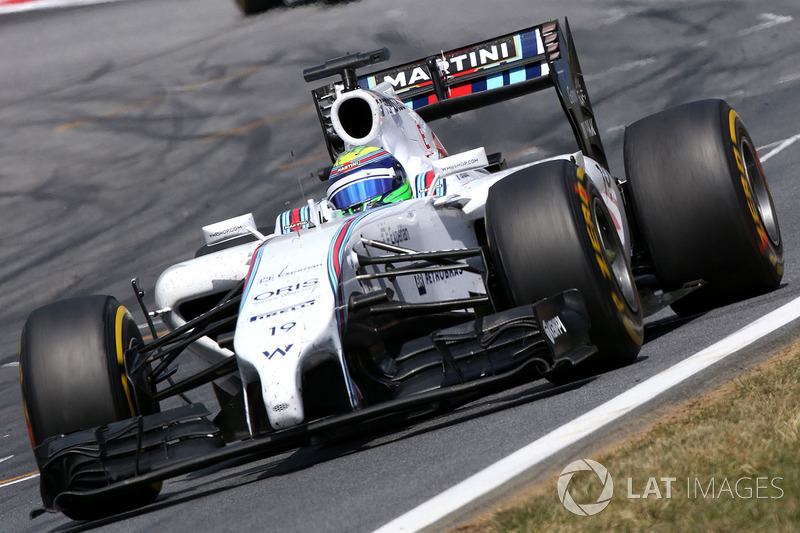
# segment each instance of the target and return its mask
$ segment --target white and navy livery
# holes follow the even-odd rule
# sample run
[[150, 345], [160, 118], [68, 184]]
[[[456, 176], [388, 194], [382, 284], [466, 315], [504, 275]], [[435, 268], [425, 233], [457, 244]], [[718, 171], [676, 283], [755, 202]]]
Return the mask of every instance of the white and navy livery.
[[[678, 314], [689, 315], [779, 286], [783, 270], [783, 249], [777, 218], [755, 147], [739, 116], [722, 100], [704, 100], [668, 110], [628, 126], [625, 138], [625, 181], [610, 172], [568, 26], [550, 22], [360, 77], [357, 71], [388, 59], [388, 49], [341, 57], [303, 72], [307, 81], [341, 78], [312, 92], [331, 161], [361, 146], [390, 165], [374, 174], [349, 174], [346, 164], [320, 174], [329, 181], [329, 195], [278, 214], [273, 233], [261, 234], [251, 214], [203, 227], [206, 244], [195, 257], [166, 268], [154, 286], [155, 310], [148, 312], [137, 280], [132, 283], [154, 338], [145, 343], [128, 311], [110, 296], [82, 297], [45, 306], [30, 315], [21, 340], [20, 363], [25, 410], [40, 472], [44, 506], [76, 518], [94, 518], [147, 503], [157, 497], [161, 480], [237, 457], [257, 457], [387, 421], [390, 414], [405, 420], [528, 380], [543, 378], [559, 383], [634, 361], [643, 342], [643, 315], [669, 305]], [[450, 154], [428, 122], [553, 87], [577, 141], [578, 151], [512, 167], [481, 147]], [[220, 405], [212, 409], [196, 404], [159, 412], [162, 401], [210, 383]], [[202, 369], [178, 380], [174, 362], [185, 353], [196, 357]], [[383, 202], [383, 191], [402, 179], [411, 191], [402, 202]], [[379, 176], [381, 197], [354, 209], [348, 207], [372, 194], [359, 180]], [[83, 408], [66, 411], [68, 390], [81, 390]], [[157, 315], [171, 331], [160, 335], [151, 322]]]

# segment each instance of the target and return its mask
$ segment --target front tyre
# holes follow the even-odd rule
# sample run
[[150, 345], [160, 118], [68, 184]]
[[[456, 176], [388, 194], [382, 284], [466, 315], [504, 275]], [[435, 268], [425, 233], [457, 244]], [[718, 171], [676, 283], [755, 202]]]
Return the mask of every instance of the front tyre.
[[[497, 299], [502, 307], [525, 305], [569, 289], [577, 288], [583, 297], [590, 317], [590, 338], [600, 352], [584, 364], [582, 371], [595, 372], [629, 363], [638, 355], [643, 339], [642, 311], [626, 254], [618, 235], [613, 220], [598, 190], [580, 167], [564, 159], [539, 164], [517, 172], [499, 181], [490, 188], [486, 204], [485, 221], [491, 256], [496, 267], [499, 289]], [[563, 376], [557, 375], [555, 380], [563, 382]]]
[[[136, 405], [124, 367], [124, 352], [143, 341], [136, 323], [128, 311], [114, 297], [94, 295], [59, 301], [33, 311], [27, 319], [20, 341], [20, 371], [23, 402], [31, 441], [34, 448], [50, 437], [66, 434], [157, 411], [158, 405]], [[160, 489], [160, 484], [130, 491], [118, 497], [121, 508], [141, 506], [154, 500]], [[56, 494], [52, 494], [44, 477], [40, 485], [44, 505], [49, 508]], [[91, 509], [64, 509], [65, 514], [76, 519], [93, 517]], [[103, 508], [101, 514], [108, 514], [108, 508]]]
[[782, 278], [784, 261], [781, 234], [774, 205], [754, 143], [737, 113], [724, 100], [704, 100], [669, 109], [638, 121], [626, 129], [624, 141], [625, 168], [633, 205], [634, 217], [651, 257], [656, 276], [665, 291], [677, 289], [686, 283], [703, 279], [707, 284], [671, 306], [678, 315], [687, 316], [777, 288]]

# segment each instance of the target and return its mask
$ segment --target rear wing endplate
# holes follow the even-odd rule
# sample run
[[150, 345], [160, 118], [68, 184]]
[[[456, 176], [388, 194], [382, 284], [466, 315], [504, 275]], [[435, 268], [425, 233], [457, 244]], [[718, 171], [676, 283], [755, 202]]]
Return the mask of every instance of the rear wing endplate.
[[[516, 32], [366, 75], [356, 77], [360, 88], [372, 88], [385, 81], [390, 82], [399, 98], [425, 120], [430, 121], [473, 110], [551, 87], [555, 88], [581, 151], [607, 167], [607, 162], [567, 20], [562, 25], [554, 20]], [[331, 158], [335, 159], [344, 149], [344, 144], [334, 132], [330, 122], [330, 109], [337, 94], [338, 82], [312, 90]]]

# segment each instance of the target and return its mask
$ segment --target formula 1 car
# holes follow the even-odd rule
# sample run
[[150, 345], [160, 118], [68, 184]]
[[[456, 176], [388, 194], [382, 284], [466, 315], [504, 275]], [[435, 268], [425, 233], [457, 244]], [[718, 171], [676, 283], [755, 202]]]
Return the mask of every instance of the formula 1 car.
[[[154, 339], [145, 342], [131, 313], [112, 296], [94, 295], [59, 301], [33, 311], [24, 326], [20, 350], [22, 392], [45, 508], [85, 520], [146, 504], [156, 499], [163, 480], [234, 458], [262, 456], [385, 423], [402, 423], [538, 377], [559, 383], [633, 362], [643, 342], [643, 315], [668, 306], [686, 316], [778, 287], [783, 273], [783, 250], [777, 217], [756, 149], [738, 114], [722, 100], [697, 101], [656, 114], [627, 127], [624, 143], [625, 181], [611, 175], [567, 22], [550, 21], [513, 33], [365, 75], [357, 71], [389, 59], [388, 49], [340, 57], [304, 71], [306, 81], [340, 78], [312, 91], [332, 165], [319, 173], [329, 184], [327, 197], [277, 215], [274, 231], [259, 230], [251, 214], [203, 227], [206, 244], [195, 257], [166, 269], [154, 285], [155, 310], [148, 311], [137, 279], [131, 283]], [[553, 87], [580, 148], [576, 152], [512, 168], [482, 147], [450, 155], [427, 122]], [[197, 403], [161, 411], [163, 401], [210, 383], [220, 406], [213, 411]], [[190, 353], [203, 363], [200, 371], [176, 381], [173, 363]], [[159, 336], [152, 319], [157, 315], [170, 329]]]
[[245, 15], [251, 15], [261, 13], [283, 4], [283, 0], [235, 0], [235, 2], [240, 11]]
[[[274, 8], [284, 5], [284, 0], [234, 0], [238, 8], [242, 14], [247, 16], [262, 13]], [[326, 0], [326, 3], [334, 3], [336, 0]]]

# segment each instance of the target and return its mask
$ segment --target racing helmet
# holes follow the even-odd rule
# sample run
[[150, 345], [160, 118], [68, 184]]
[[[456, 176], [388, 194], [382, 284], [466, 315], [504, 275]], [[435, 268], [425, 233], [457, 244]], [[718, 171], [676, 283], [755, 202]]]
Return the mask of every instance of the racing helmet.
[[331, 171], [327, 193], [327, 198], [337, 209], [353, 213], [368, 209], [373, 206], [397, 202], [412, 197], [411, 189], [402, 166], [394, 156], [382, 148], [367, 146], [359, 146], [339, 155]]

